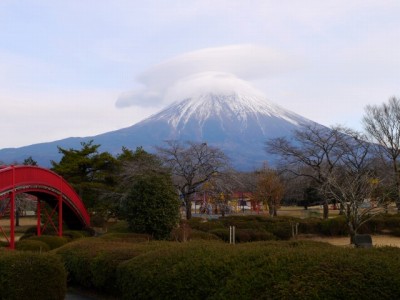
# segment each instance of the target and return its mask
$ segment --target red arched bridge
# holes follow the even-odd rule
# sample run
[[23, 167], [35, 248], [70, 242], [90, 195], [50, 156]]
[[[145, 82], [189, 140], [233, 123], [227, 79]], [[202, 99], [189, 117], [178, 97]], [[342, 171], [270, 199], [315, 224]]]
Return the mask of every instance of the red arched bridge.
[[[52, 227], [60, 237], [63, 233], [62, 226], [63, 222], [71, 229], [81, 229], [89, 226], [90, 222], [89, 214], [80, 198], [71, 186], [59, 175], [47, 169], [34, 166], [21, 166], [0, 166], [0, 218], [7, 214], [9, 215], [10, 223], [10, 232], [8, 236], [0, 225], [0, 234], [4, 235], [9, 244], [10, 248], [14, 248], [15, 244], [15, 213], [17, 209], [16, 204], [16, 195], [24, 193], [31, 195], [30, 199], [37, 202], [36, 212], [37, 220], [37, 235], [40, 235], [48, 227]], [[47, 209], [43, 209], [46, 204]]]

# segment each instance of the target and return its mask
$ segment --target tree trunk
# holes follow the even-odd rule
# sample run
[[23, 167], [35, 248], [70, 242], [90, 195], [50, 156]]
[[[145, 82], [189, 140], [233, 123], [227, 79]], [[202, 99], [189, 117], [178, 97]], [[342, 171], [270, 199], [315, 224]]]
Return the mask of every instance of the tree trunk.
[[329, 206], [327, 201], [325, 201], [323, 205], [323, 217], [324, 219], [328, 219], [329, 213]]
[[270, 217], [273, 217], [274, 215], [274, 207], [272, 201], [268, 201], [268, 209]]
[[191, 210], [191, 206], [190, 208], [191, 203], [189, 203], [186, 207], [186, 218], [187, 220], [191, 219], [192, 215]]
[[191, 200], [190, 200], [188, 195], [185, 195], [186, 200], [185, 198], [186, 214], [186, 218], [187, 220], [191, 219], [192, 215], [192, 213]]
[[349, 223], [349, 228], [350, 240], [350, 244], [352, 244], [353, 246], [354, 242], [354, 238], [357, 233], [355, 229], [354, 231], [354, 227], [350, 224]]

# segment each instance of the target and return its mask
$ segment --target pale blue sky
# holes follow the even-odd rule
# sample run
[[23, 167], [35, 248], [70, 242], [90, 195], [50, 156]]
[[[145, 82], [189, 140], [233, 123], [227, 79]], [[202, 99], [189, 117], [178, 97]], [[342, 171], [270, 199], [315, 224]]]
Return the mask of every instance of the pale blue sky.
[[137, 1], [39, 1], [13, 1], [1, 0], [0, 5], [0, 77], [1, 131], [0, 148], [20, 146], [75, 136], [92, 135], [129, 126], [158, 111], [176, 96], [171, 87], [193, 73], [213, 71], [227, 73], [248, 82], [263, 92], [268, 99], [306, 117], [325, 125], [342, 124], [359, 129], [365, 105], [382, 103], [392, 96], [400, 96], [400, 1], [350, 1], [271, 1], [265, 0]]

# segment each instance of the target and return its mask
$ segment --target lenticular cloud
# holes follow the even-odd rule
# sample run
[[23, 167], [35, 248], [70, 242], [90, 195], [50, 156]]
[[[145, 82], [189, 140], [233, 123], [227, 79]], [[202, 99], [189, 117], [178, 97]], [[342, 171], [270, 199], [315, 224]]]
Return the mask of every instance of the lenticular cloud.
[[268, 48], [251, 45], [235, 45], [231, 46], [204, 49], [187, 53], [173, 58], [150, 68], [137, 77], [137, 81], [142, 85], [141, 89], [136, 90], [122, 94], [116, 102], [116, 106], [121, 108], [131, 106], [150, 106], [160, 104], [166, 104], [187, 97], [191, 93], [198, 93], [205, 90], [225, 93], [229, 89], [243, 89], [253, 93], [257, 92], [248, 81], [261, 78], [272, 77], [297, 65], [294, 60], [279, 52]]
[[246, 81], [238, 78], [232, 74], [219, 72], [205, 72], [199, 73], [181, 79], [169, 88], [167, 89], [164, 97], [167, 103], [184, 99], [196, 97], [207, 94], [231, 95], [234, 94], [254, 96], [262, 97], [264, 94], [253, 87]]

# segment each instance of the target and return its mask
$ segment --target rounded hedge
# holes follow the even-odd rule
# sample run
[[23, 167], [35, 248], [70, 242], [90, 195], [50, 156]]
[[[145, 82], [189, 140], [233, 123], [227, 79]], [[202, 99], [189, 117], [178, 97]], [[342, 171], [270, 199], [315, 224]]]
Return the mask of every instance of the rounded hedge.
[[116, 287], [116, 267], [123, 261], [128, 260], [152, 249], [160, 247], [161, 244], [153, 242], [151, 243], [142, 243], [122, 242], [118, 240], [94, 238], [87, 238], [75, 241], [68, 244], [55, 250], [55, 253], [60, 256], [68, 273], [69, 282], [83, 287], [94, 288], [100, 291], [117, 294], [118, 290]]
[[152, 236], [151, 236], [147, 234], [135, 233], [129, 232], [131, 233], [108, 233], [100, 236], [99, 238], [105, 240], [117, 241], [124, 242], [131, 242], [135, 243], [140, 242], [147, 242], [153, 239]]
[[51, 250], [49, 246], [49, 245], [42, 241], [36, 240], [32, 240], [27, 239], [19, 241], [15, 244], [15, 248], [18, 250], [26, 251], [43, 252], [47, 252]]
[[400, 293], [400, 249], [388, 248], [360, 249], [342, 248], [322, 243], [310, 242], [265, 242], [240, 244], [235, 246], [220, 243], [204, 242], [200, 243], [190, 242], [176, 247], [166, 248], [152, 251], [122, 263], [118, 266], [117, 277], [122, 299], [260, 299], [367, 299], [372, 295], [379, 299], [396, 299]]
[[66, 272], [59, 258], [54, 255], [48, 254], [41, 254], [29, 252], [7, 251], [0, 251], [0, 299], [41, 299], [45, 300], [64, 299], [66, 292]]
[[205, 232], [198, 230], [192, 230], [190, 234], [190, 240], [220, 240], [217, 236], [211, 233]]
[[24, 240], [31, 240], [40, 241], [45, 243], [49, 246], [51, 250], [55, 249], [64, 245], [70, 241], [71, 240], [66, 237], [64, 237], [49, 235], [43, 235], [39, 236], [32, 236]]

